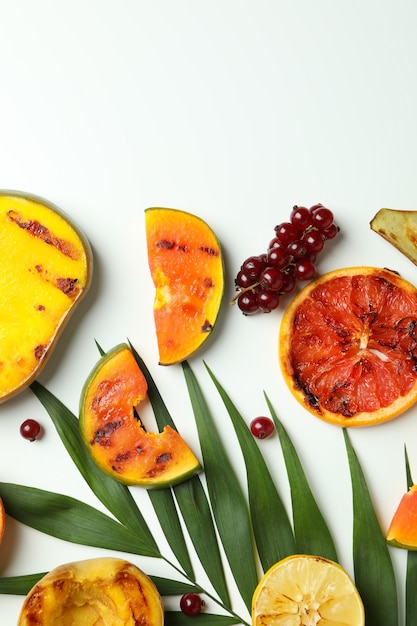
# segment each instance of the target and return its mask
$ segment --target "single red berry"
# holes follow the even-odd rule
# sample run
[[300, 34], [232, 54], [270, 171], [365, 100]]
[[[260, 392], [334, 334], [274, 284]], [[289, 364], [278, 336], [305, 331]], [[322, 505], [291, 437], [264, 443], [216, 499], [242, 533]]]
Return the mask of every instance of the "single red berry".
[[291, 222], [299, 231], [303, 231], [312, 225], [312, 214], [308, 208], [303, 206], [299, 207], [300, 206], [294, 206], [290, 218]]
[[237, 300], [237, 304], [239, 308], [244, 315], [253, 315], [260, 311], [259, 310], [257, 300], [256, 291], [248, 291], [243, 293], [239, 296]]
[[180, 600], [180, 609], [185, 615], [192, 616], [198, 615], [201, 612], [204, 605], [204, 602], [198, 594], [190, 592], [183, 595]]
[[264, 439], [270, 437], [273, 433], [275, 428], [272, 420], [267, 417], [262, 416], [256, 418], [251, 421], [250, 425], [250, 429], [253, 436], [260, 439]]
[[36, 420], [32, 419], [27, 419], [21, 424], [20, 429], [20, 433], [22, 437], [30, 441], [34, 441], [40, 437], [41, 431], [41, 426]]

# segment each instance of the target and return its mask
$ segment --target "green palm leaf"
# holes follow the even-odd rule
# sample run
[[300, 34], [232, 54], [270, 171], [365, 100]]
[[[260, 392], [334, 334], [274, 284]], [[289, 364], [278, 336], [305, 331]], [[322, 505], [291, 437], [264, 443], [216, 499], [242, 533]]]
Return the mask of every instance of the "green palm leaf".
[[191, 618], [180, 612], [166, 611], [164, 623], [165, 626], [190, 626], [190, 624], [198, 624], [198, 626], [230, 626], [241, 623], [238, 618], [231, 617], [224, 615], [218, 615], [206, 613], [203, 612], [198, 615]]
[[195, 580], [194, 572], [187, 547], [172, 493], [171, 489], [161, 489], [159, 490], [148, 490], [148, 494], [158, 519], [158, 521], [169, 544], [184, 572], [190, 580]]
[[281, 559], [295, 553], [295, 543], [293, 531], [286, 511], [261, 452], [244, 420], [226, 392], [207, 365], [205, 365], [223, 401], [231, 419], [237, 435], [245, 462], [247, 477], [249, 503], [252, 522], [257, 547], [264, 572]]
[[173, 489], [180, 511], [197, 554], [209, 579], [224, 605], [229, 607], [231, 603], [217, 541], [215, 528], [208, 500], [205, 492], [198, 477], [194, 477], [174, 487]]
[[[417, 552], [410, 550], [407, 552], [406, 575], [405, 598], [405, 626], [417, 626], [417, 595], [416, 591], [417, 587]], [[405, 449], [405, 460], [407, 484], [407, 489], [410, 489], [414, 483], [411, 473], [408, 455], [406, 448]]]
[[158, 589], [161, 596], [171, 596], [182, 595], [189, 592], [198, 593], [202, 593], [202, 588], [197, 585], [181, 581], [167, 579], [162, 577], [154, 576], [151, 575], [150, 577]]
[[353, 508], [353, 555], [355, 578], [356, 585], [364, 603], [366, 626], [398, 626], [398, 606], [395, 576], [387, 545], [374, 509], [363, 472], [356, 454], [351, 443], [347, 430], [343, 429], [351, 476]]
[[47, 411], [64, 445], [81, 474], [93, 492], [111, 513], [124, 525], [136, 532], [138, 538], [143, 544], [143, 549], [149, 553], [158, 556], [159, 552], [157, 545], [139, 509], [128, 488], [107, 475], [97, 467], [88, 453], [80, 434], [78, 420], [72, 412], [48, 390], [35, 380], [30, 387]]
[[31, 574], [20, 576], [4, 577], [0, 578], [0, 594], [27, 595], [32, 588], [47, 572], [42, 572], [44, 573]]
[[183, 362], [182, 365], [197, 426], [202, 453], [208, 490], [215, 521], [231, 571], [244, 602], [250, 612], [252, 597], [258, 581], [258, 576], [254, 552], [253, 537], [247, 502], [233, 468], [219, 436], [205, 400], [196, 378], [187, 362]]
[[303, 468], [295, 448], [291, 440], [273, 408], [271, 403], [265, 393], [265, 397], [279, 436], [290, 485], [292, 503], [294, 531], [297, 551], [301, 553], [319, 555], [337, 562], [337, 552], [331, 534], [312, 492]]
[[[198, 476], [194, 476], [187, 481], [173, 488], [173, 492], [188, 532], [200, 561], [210, 581], [224, 604], [230, 605], [230, 599], [215, 529], [210, 508], [205, 491]], [[182, 531], [177, 515], [176, 508], [172, 509], [171, 493], [166, 490], [161, 490], [154, 493], [149, 493], [158, 517], [174, 553], [186, 572], [193, 573]], [[148, 383], [148, 394], [158, 426], [161, 430], [166, 424], [175, 429], [175, 424], [145, 363], [137, 352], [131, 348], [134, 355]]]
[[[18, 576], [0, 577], [0, 594], [26, 595], [39, 580], [45, 576], [47, 572]], [[155, 576], [149, 576], [157, 588], [161, 596], [172, 596], [184, 594], [188, 592], [201, 593], [202, 589], [196, 585]]]
[[161, 556], [143, 543], [136, 533], [96, 509], [73, 498], [63, 495], [35, 488], [14, 484], [1, 482], [0, 487], [0, 496], [3, 500], [6, 513], [20, 522], [44, 533], [66, 541], [78, 544], [152, 557]]

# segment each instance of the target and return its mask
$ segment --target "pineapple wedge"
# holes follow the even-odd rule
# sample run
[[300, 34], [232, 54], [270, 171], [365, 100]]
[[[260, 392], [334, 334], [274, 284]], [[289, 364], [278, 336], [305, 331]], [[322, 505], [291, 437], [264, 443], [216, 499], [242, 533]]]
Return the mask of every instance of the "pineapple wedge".
[[400, 210], [385, 208], [381, 208], [370, 222], [370, 226], [373, 231], [380, 235], [401, 252], [417, 266], [417, 211], [407, 210]]

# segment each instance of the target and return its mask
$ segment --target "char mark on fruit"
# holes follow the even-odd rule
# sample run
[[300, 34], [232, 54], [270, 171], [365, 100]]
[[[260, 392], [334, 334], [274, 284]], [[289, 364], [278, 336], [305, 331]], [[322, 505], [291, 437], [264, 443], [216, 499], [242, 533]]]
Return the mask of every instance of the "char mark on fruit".
[[57, 288], [70, 298], [73, 299], [76, 297], [79, 291], [77, 283], [79, 282], [77, 278], [73, 279], [73, 278], [68, 277], [66, 278], [61, 278], [57, 279], [56, 284]]
[[213, 327], [211, 323], [207, 320], [206, 319], [201, 329], [203, 333], [207, 333], [211, 332]]
[[120, 420], [118, 421], [112, 421], [108, 422], [102, 427], [96, 430], [90, 443], [92, 444], [96, 443], [103, 447], [109, 447], [111, 444], [110, 438], [115, 431], [122, 426], [123, 422]]
[[[328, 399], [323, 403], [326, 408], [336, 414], [339, 414], [346, 418], [351, 418], [358, 412], [353, 409], [350, 403], [350, 397], [345, 395], [343, 391], [350, 384], [347, 382], [342, 382], [334, 386]], [[361, 360], [354, 366], [371, 371], [373, 367], [367, 359]]]
[[70, 242], [56, 236], [46, 227], [41, 224], [36, 220], [32, 220], [24, 221], [18, 212], [11, 210], [7, 214], [10, 220], [20, 228], [24, 230], [34, 237], [55, 248], [60, 252], [73, 260], [79, 260], [79, 250]]
[[161, 240], [156, 243], [157, 247], [157, 248], [166, 249], [168, 249], [169, 250], [174, 248], [175, 246], [175, 242], [164, 239]]
[[35, 359], [39, 361], [40, 361], [46, 352], [47, 349], [45, 345], [40, 344], [36, 346], [34, 350]]
[[320, 414], [322, 413], [320, 406], [318, 397], [308, 389], [308, 387], [302, 384], [298, 376], [296, 373], [293, 377], [296, 389], [300, 390], [303, 394], [306, 401], [309, 406], [315, 410]]
[[219, 252], [216, 250], [210, 247], [205, 246], [201, 246], [200, 245], [199, 250], [211, 256], [218, 256]]
[[173, 458], [170, 452], [160, 454], [157, 458], [155, 465], [145, 474], [149, 477], [154, 477], [160, 474], [165, 471], [167, 463]]
[[167, 463], [172, 457], [171, 453], [167, 452], [168, 453], [163, 453], [158, 456], [156, 460], [157, 463]]
[[115, 462], [120, 464], [129, 459], [131, 454], [130, 451], [129, 451], [122, 453], [118, 453], [116, 457]]

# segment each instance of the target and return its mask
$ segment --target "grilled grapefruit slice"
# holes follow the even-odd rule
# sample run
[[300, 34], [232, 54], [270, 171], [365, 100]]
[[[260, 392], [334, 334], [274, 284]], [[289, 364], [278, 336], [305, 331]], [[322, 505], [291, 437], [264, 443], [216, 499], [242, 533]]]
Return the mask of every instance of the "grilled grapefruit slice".
[[284, 378], [295, 397], [310, 411], [323, 420], [343, 427], [372, 425], [388, 421], [406, 410], [417, 400], [417, 289], [394, 271], [373, 267], [353, 267], [332, 271], [311, 282], [296, 295], [283, 315], [279, 341], [279, 359]]

